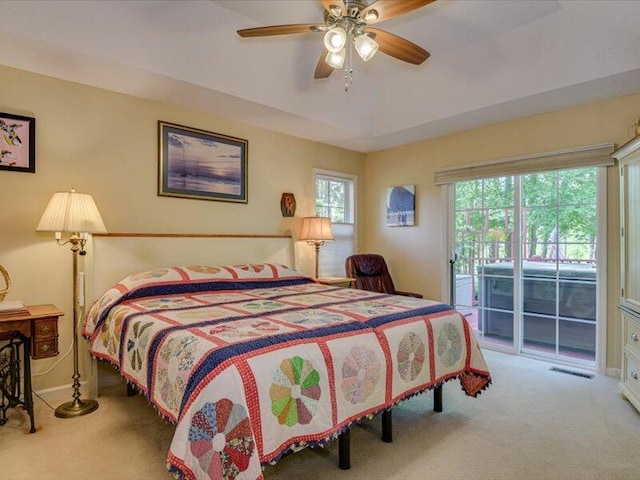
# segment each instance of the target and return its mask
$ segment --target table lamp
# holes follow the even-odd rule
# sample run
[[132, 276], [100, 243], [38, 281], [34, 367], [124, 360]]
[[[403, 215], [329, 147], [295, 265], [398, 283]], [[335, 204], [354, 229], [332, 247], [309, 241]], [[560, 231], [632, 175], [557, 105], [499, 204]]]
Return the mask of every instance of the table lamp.
[[331, 228], [331, 219], [328, 217], [319, 217], [304, 217], [302, 222], [301, 233], [299, 239], [306, 241], [308, 245], [313, 245], [315, 248], [315, 278], [318, 278], [318, 260], [320, 247], [324, 244], [325, 241], [333, 241], [334, 239]]

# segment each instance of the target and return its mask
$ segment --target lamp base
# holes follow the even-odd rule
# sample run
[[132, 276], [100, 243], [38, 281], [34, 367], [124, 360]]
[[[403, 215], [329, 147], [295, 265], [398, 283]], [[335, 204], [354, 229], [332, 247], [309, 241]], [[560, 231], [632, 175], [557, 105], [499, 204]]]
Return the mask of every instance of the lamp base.
[[57, 407], [54, 414], [59, 418], [71, 418], [86, 415], [96, 410], [99, 405], [96, 400], [88, 399], [87, 400], [75, 399], [75, 400], [67, 402]]

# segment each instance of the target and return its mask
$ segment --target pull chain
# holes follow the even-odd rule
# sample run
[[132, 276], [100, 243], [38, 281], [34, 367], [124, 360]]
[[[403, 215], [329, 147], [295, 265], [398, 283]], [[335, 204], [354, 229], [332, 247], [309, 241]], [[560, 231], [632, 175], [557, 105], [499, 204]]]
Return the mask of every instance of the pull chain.
[[349, 87], [353, 81], [354, 73], [352, 63], [352, 52], [351, 37], [349, 36], [347, 43], [346, 59], [345, 78], [345, 92], [348, 92]]

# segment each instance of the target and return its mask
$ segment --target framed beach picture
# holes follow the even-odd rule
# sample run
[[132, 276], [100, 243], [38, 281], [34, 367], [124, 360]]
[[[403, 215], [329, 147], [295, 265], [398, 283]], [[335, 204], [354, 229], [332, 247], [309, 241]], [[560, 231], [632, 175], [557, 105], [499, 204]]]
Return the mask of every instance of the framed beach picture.
[[387, 226], [415, 226], [415, 185], [404, 185], [402, 186], [389, 187], [387, 190]]
[[4, 113], [0, 113], [0, 169], [21, 172], [35, 173], [35, 118], [15, 115]]
[[247, 169], [247, 156], [248, 144], [247, 140], [165, 122], [159, 120], [159, 195], [198, 199], [244, 203], [248, 202]]

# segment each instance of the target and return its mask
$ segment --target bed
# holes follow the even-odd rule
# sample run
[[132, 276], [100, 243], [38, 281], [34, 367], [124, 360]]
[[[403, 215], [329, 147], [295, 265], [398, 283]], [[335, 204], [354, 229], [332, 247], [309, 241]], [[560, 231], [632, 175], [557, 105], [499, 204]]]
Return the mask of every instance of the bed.
[[86, 315], [82, 333], [90, 342], [91, 356], [114, 365], [129, 384], [147, 397], [161, 415], [177, 426], [167, 459], [170, 469], [184, 479], [262, 478], [262, 466], [274, 462], [289, 452], [332, 441], [354, 423], [390, 408], [407, 398], [456, 378], [467, 395], [476, 396], [492, 381], [479, 346], [465, 318], [446, 304], [420, 299], [322, 285], [292, 269], [272, 262], [231, 266], [184, 266], [160, 268], [130, 275], [105, 291], [95, 302]]

